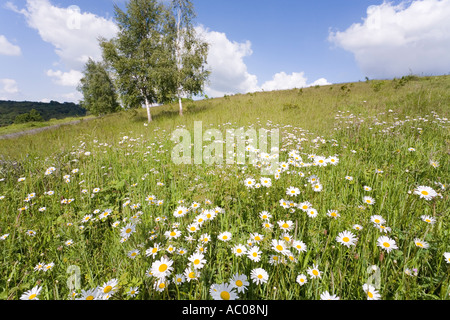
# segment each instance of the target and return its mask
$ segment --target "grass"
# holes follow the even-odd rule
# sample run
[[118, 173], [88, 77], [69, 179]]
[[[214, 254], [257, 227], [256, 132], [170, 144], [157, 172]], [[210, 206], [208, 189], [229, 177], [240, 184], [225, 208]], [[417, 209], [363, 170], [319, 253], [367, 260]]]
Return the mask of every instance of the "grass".
[[[146, 125], [146, 110], [128, 111], [33, 135], [1, 141], [0, 202], [0, 235], [9, 234], [0, 244], [2, 255], [0, 271], [0, 299], [19, 299], [23, 293], [36, 286], [41, 288], [39, 299], [68, 299], [71, 295], [68, 280], [76, 287], [77, 298], [86, 296], [81, 290], [98, 289], [110, 280], [117, 279], [117, 291], [109, 299], [212, 299], [211, 285], [227, 283], [235, 273], [247, 276], [249, 284], [245, 292], [237, 294], [240, 299], [319, 299], [325, 290], [347, 300], [366, 300], [363, 284], [371, 282], [383, 299], [449, 300], [449, 264], [443, 254], [450, 251], [448, 199], [449, 159], [448, 102], [450, 98], [450, 76], [436, 77], [409, 77], [398, 80], [379, 80], [273, 92], [243, 94], [185, 104], [184, 117], [178, 116], [176, 104], [152, 108], [153, 123]], [[193, 134], [194, 121], [202, 121], [203, 130], [218, 129], [225, 137], [226, 130], [241, 128], [279, 129], [280, 135], [280, 162], [288, 168], [280, 169], [279, 176], [271, 175], [271, 187], [248, 188], [244, 181], [266, 177], [259, 167], [250, 163], [213, 165], [175, 164], [170, 156], [175, 144], [170, 139], [175, 129], [186, 128]], [[202, 248], [205, 261], [198, 278], [178, 285], [167, 282], [164, 289], [158, 290], [157, 277], [148, 275], [152, 265], [165, 256], [173, 262], [169, 280], [191, 266], [189, 256]], [[259, 247], [262, 256], [259, 261], [233, 254], [233, 246]], [[344, 246], [335, 240], [342, 231], [351, 231], [358, 239], [355, 246]], [[431, 200], [422, 199], [413, 191], [419, 186], [429, 186], [439, 193]], [[250, 279], [252, 269], [263, 268], [269, 275], [267, 283], [257, 284]], [[217, 213], [213, 219], [205, 221], [194, 234], [187, 228], [206, 212]], [[398, 248], [388, 252], [376, 244], [382, 234], [394, 240]], [[272, 247], [272, 240], [284, 239], [291, 255], [279, 255]], [[313, 165], [312, 154], [340, 160], [336, 165]], [[319, 212], [314, 219], [296, 206], [307, 201]], [[381, 231], [370, 219], [377, 214], [383, 217], [388, 231]], [[272, 229], [265, 229], [259, 214], [264, 211], [270, 212]], [[316, 193], [308, 178], [315, 174], [324, 188]], [[288, 245], [293, 240], [303, 241], [308, 250], [300, 252]], [[136, 230], [127, 238], [120, 235], [130, 222]], [[191, 209], [181, 218], [173, 215], [181, 205]], [[55, 263], [49, 271], [35, 271], [35, 265]], [[321, 278], [312, 278], [307, 271], [315, 266], [321, 271]], [[180, 238], [167, 238], [166, 231], [181, 230]], [[290, 196], [285, 193], [290, 186], [299, 188], [299, 195]], [[232, 239], [226, 242], [217, 238], [223, 232], [231, 232]], [[133, 298], [126, 293], [130, 287], [139, 287], [139, 294]], [[157, 243], [160, 247], [155, 257], [145, 255]], [[307, 282], [303, 286], [296, 282], [299, 274], [306, 274]], [[415, 245], [416, 238], [428, 244], [428, 250]], [[249, 240], [254, 232], [263, 236], [260, 242]], [[187, 251], [182, 255], [169, 251], [171, 246]], [[372, 205], [363, 202], [364, 196], [371, 196], [376, 202]], [[437, 221], [431, 224], [421, 220], [425, 214]], [[282, 221], [292, 223], [288, 231], [281, 229]], [[337, 210], [339, 217], [331, 218], [328, 210]], [[133, 250], [140, 250], [134, 259], [127, 255]], [[79, 270], [79, 286], [73, 282], [77, 277], [73, 270]], [[274, 254], [281, 263], [271, 264]], [[37, 233], [33, 237], [28, 234], [29, 229]], [[200, 242], [207, 234], [209, 242]], [[49, 167], [56, 169], [45, 175]], [[192, 208], [196, 202], [200, 209]]]

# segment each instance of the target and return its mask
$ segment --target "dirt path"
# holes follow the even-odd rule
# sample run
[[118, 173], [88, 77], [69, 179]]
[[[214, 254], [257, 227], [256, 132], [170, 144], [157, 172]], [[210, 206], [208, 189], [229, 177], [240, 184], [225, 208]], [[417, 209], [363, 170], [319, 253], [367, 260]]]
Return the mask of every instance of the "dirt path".
[[0, 135], [0, 139], [10, 139], [18, 137], [23, 135], [34, 134], [44, 131], [58, 128], [62, 126], [69, 125], [71, 125], [79, 123], [82, 121], [86, 121], [91, 120], [96, 118], [85, 118], [87, 119], [79, 120], [74, 120], [69, 122], [42, 127], [27, 130], [23, 131]]

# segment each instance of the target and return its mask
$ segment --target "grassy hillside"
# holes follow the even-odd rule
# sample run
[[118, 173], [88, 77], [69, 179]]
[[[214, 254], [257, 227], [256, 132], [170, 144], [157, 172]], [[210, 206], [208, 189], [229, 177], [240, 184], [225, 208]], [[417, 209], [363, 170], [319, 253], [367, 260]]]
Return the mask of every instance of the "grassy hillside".
[[[183, 117], [179, 117], [177, 104], [152, 108], [154, 122], [147, 124], [145, 110], [128, 111], [33, 135], [0, 141], [0, 253], [0, 299], [28, 298], [27, 290], [39, 289], [39, 299], [211, 299], [231, 297], [241, 299], [321, 299], [326, 292], [345, 300], [365, 300], [369, 298], [419, 300], [435, 299], [448, 300], [450, 291], [449, 151], [450, 76], [420, 77], [410, 76], [395, 80], [379, 80], [282, 91], [245, 94], [186, 103]], [[206, 164], [220, 149], [239, 155], [239, 149], [227, 150], [224, 140], [203, 143], [203, 164], [176, 164], [172, 155], [176, 144], [171, 138], [176, 129], [187, 129], [195, 152], [194, 124], [201, 121], [203, 131], [214, 129], [223, 135], [238, 128], [280, 130], [278, 168], [271, 175], [263, 171], [268, 162], [254, 141], [244, 137], [250, 155], [256, 155], [257, 162]], [[214, 147], [217, 152], [205, 157]], [[139, 291], [135, 296], [130, 294], [131, 289]], [[239, 254], [238, 247], [248, 252]]]

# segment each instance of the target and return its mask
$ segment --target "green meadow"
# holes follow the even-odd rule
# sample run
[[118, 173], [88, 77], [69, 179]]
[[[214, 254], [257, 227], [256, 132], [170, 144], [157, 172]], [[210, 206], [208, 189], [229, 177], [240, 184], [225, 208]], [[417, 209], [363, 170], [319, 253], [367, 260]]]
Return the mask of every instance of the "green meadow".
[[[450, 76], [421, 77], [411, 75], [395, 80], [372, 80], [281, 91], [251, 93], [184, 102], [184, 116], [178, 116], [178, 102], [151, 108], [153, 122], [147, 123], [146, 110], [129, 110], [35, 134], [0, 141], [0, 299], [26, 299], [35, 294], [41, 300], [93, 299], [128, 300], [199, 300], [222, 299], [260, 300], [311, 300], [333, 298], [344, 300], [449, 300], [450, 289], [449, 152]], [[245, 162], [226, 163], [175, 164], [171, 153], [177, 143], [170, 138], [176, 129], [185, 129], [194, 135], [194, 122], [201, 122], [203, 131], [215, 129], [223, 133], [240, 128], [278, 130], [279, 140], [276, 170], [270, 174], [263, 171], [267, 163], [256, 141], [242, 136], [248, 148]], [[225, 141], [203, 141], [202, 150], [220, 143], [226, 153]], [[232, 150], [231, 155], [238, 156], [239, 150]], [[250, 161], [252, 152], [256, 160]]]

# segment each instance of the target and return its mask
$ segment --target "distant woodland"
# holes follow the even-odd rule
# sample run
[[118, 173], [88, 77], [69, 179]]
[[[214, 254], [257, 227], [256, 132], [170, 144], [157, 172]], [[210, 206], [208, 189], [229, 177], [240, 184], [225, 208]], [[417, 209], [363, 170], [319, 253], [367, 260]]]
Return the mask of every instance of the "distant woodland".
[[74, 103], [68, 102], [60, 103], [56, 101], [51, 101], [47, 103], [43, 102], [17, 101], [8, 101], [0, 100], [0, 127], [12, 124], [22, 119], [26, 118], [26, 114], [36, 114], [36, 110], [40, 117], [38, 118], [43, 121], [47, 121], [51, 119], [61, 119], [69, 117], [85, 116], [87, 111], [79, 105]]

